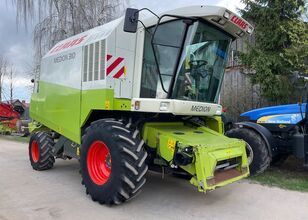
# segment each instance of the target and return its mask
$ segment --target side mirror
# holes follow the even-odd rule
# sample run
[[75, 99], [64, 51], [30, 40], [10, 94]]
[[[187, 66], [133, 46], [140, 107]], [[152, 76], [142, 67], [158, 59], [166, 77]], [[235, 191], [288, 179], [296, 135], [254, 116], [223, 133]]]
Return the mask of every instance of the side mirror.
[[138, 24], [139, 14], [139, 10], [137, 9], [131, 8], [127, 8], [125, 16], [124, 26], [123, 30], [125, 31], [123, 32], [136, 33]]

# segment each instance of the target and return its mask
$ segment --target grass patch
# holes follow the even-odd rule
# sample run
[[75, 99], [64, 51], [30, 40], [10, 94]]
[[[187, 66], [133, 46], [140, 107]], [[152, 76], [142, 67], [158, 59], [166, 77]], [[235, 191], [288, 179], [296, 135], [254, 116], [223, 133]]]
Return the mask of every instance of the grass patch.
[[272, 166], [266, 171], [264, 173], [254, 177], [248, 178], [253, 182], [261, 183], [263, 185], [273, 186], [285, 189], [304, 192], [308, 192], [308, 168], [303, 167], [303, 162], [293, 157], [289, 157], [287, 161], [286, 161], [280, 166]]
[[29, 141], [30, 137], [24, 137], [9, 135], [0, 135], [1, 140], [2, 139], [14, 141], [24, 143], [29, 143]]

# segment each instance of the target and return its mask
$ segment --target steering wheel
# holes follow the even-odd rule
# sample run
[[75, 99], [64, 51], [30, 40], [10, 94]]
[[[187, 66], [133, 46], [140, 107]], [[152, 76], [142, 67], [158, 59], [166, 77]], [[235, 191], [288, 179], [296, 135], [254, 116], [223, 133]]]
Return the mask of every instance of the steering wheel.
[[209, 63], [205, 60], [192, 60], [191, 62], [190, 60], [191, 70], [191, 74], [194, 78], [198, 76], [199, 76], [203, 78], [205, 78], [208, 74], [209, 76], [208, 70], [204, 68], [201, 68], [207, 65]]
[[189, 62], [191, 66], [195, 66], [197, 69], [203, 66], [205, 66], [209, 63], [205, 60], [193, 60]]

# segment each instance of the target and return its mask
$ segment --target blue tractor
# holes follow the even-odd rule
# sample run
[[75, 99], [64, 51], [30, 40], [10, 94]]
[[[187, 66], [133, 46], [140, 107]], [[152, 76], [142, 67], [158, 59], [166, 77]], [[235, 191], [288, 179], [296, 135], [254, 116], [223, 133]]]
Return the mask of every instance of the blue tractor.
[[297, 104], [293, 104], [267, 107], [253, 110], [240, 114], [240, 123], [236, 123], [232, 129], [226, 132], [226, 135], [230, 137], [242, 139], [247, 143], [246, 148], [250, 166], [250, 173], [253, 175], [261, 173], [267, 169], [270, 164], [275, 164], [283, 162], [289, 155], [293, 155], [304, 161], [304, 165], [308, 167], [308, 120], [306, 120], [308, 111], [306, 103], [299, 103]]

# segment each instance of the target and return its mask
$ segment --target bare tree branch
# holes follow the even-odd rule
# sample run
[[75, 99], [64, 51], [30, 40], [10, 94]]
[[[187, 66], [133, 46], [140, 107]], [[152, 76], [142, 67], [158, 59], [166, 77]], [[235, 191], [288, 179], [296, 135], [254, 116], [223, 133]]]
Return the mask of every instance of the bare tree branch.
[[46, 0], [42, 1], [24, 0], [7, 0], [16, 5], [17, 13], [16, 17], [18, 24], [24, 24], [26, 27], [30, 21], [35, 21], [39, 23], [35, 26], [33, 39], [35, 48], [35, 58], [38, 63], [40, 58], [56, 43], [66, 38], [103, 24], [117, 18], [123, 14], [126, 7], [129, 3], [129, 0]]
[[2, 56], [0, 56], [0, 102], [2, 101], [3, 87], [3, 83], [5, 75], [6, 77], [7, 72], [8, 62], [6, 58]]

